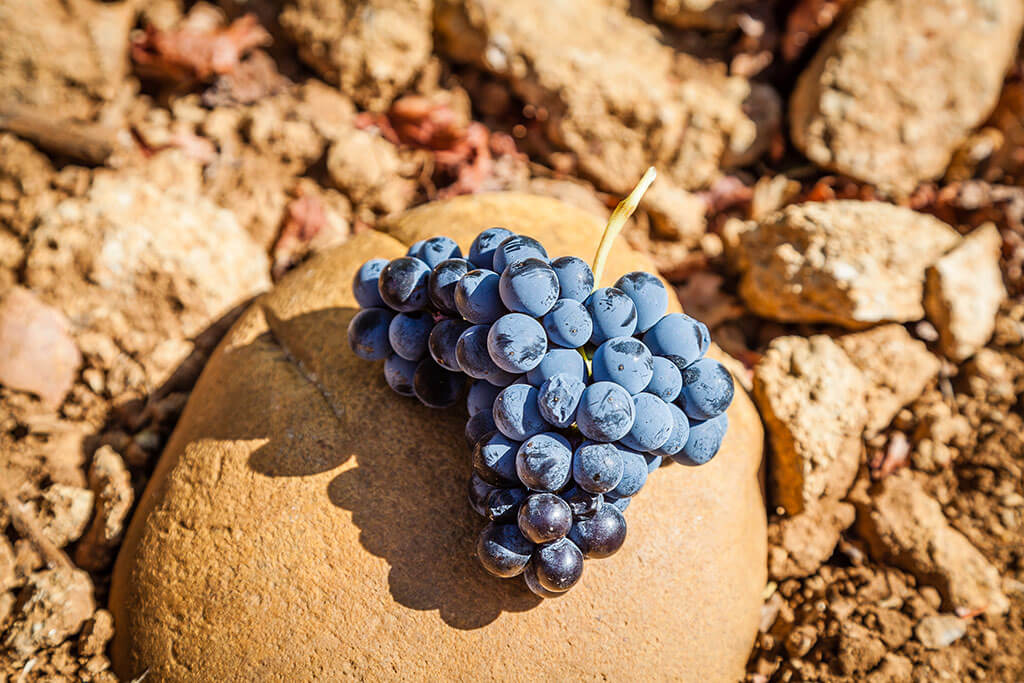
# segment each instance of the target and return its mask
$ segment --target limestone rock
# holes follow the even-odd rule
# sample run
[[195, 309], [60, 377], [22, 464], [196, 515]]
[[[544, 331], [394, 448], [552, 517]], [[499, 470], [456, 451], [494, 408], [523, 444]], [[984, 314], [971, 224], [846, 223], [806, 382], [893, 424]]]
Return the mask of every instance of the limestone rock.
[[861, 437], [868, 417], [865, 405], [866, 383], [860, 371], [832, 339], [822, 334], [808, 338], [793, 336], [776, 338], [754, 370], [754, 398], [765, 422], [771, 443], [769, 472], [773, 504], [782, 506], [788, 514], [794, 515], [819, 498], [840, 498], [846, 493], [855, 478], [863, 448]]
[[949, 525], [938, 502], [926, 493], [908, 473], [904, 472], [887, 478], [855, 502], [858, 509], [857, 528], [859, 533], [869, 544], [871, 554], [878, 560], [891, 562], [915, 575], [922, 584], [932, 585], [941, 592], [946, 608], [984, 609], [989, 614], [1003, 614], [1009, 607], [1009, 601], [1000, 588], [1000, 576], [996, 568], [976, 549], [964, 535]]
[[832, 500], [811, 503], [801, 514], [771, 523], [768, 530], [769, 548], [768, 561], [769, 577], [774, 580], [808, 576], [816, 571], [833, 553], [843, 531], [854, 523], [855, 509], [851, 504]]
[[62, 484], [53, 484], [44, 491], [40, 503], [37, 517], [43, 528], [43, 533], [56, 547], [63, 547], [79, 538], [85, 530], [91, 517], [93, 501], [92, 491]]
[[[470, 464], [463, 436], [465, 415], [461, 410], [435, 411], [390, 392], [378, 364], [356, 359], [343, 340], [356, 304], [349, 289], [354, 270], [368, 258], [401, 256], [410, 241], [437, 234], [450, 234], [466, 249], [477, 230], [497, 224], [543, 239], [552, 256], [593, 251], [601, 227], [597, 218], [549, 199], [513, 194], [483, 194], [420, 207], [392, 222], [389, 236], [369, 230], [301, 265], [243, 315], [208, 363], [133, 518], [115, 568], [110, 607], [117, 627], [112, 653], [116, 671], [126, 680], [148, 669], [154, 678], [315, 678], [416, 679], [655, 678], [670, 670], [709, 680], [739, 680], [758, 625], [765, 574], [765, 517], [757, 476], [762, 435], [755, 409], [743, 392], [737, 394], [723, 451], [704, 468], [666, 467], [655, 474], [629, 509], [630, 536], [623, 550], [609, 559], [587, 563], [585, 579], [565, 597], [541, 603], [518, 582], [494, 579], [480, 569], [472, 552], [481, 525], [464, 501]], [[625, 246], [612, 251], [605, 282], [650, 263]], [[618, 646], [606, 647], [611, 632]]]
[[877, 322], [918, 320], [923, 317], [922, 299], [926, 268], [962, 239], [952, 228], [935, 218], [885, 203], [849, 200], [791, 205], [767, 218], [754, 229], [739, 234], [738, 265], [744, 272], [739, 291], [750, 308], [760, 315], [788, 322], [825, 322], [857, 330]]
[[930, 649], [940, 649], [949, 645], [958, 640], [966, 633], [968, 621], [953, 614], [942, 614], [923, 617], [915, 628], [915, 635], [920, 643]]
[[987, 343], [995, 328], [996, 314], [1007, 295], [999, 262], [1002, 244], [1000, 233], [994, 224], [989, 223], [982, 226], [971, 233], [955, 248], [936, 262], [927, 272], [924, 304], [929, 318], [939, 331], [939, 345], [943, 353], [954, 362], [964, 361]]
[[994, 108], [1007, 70], [1014, 58], [1024, 16], [1024, 6], [1017, 0], [945, 0], [936, 3], [913, 0], [868, 0], [853, 7], [827, 39], [800, 77], [790, 102], [791, 134], [796, 145], [814, 162], [871, 183], [889, 192], [906, 195], [922, 181], [936, 178], [943, 173], [956, 147]]
[[88, 532], [76, 548], [75, 561], [78, 566], [93, 571], [98, 571], [108, 566], [113, 558], [113, 551], [121, 539], [134, 498], [134, 492], [131, 486], [131, 475], [121, 457], [109, 446], [104, 445], [94, 454], [89, 473], [89, 484], [95, 496], [96, 504], [96, 513]]
[[105, 102], [113, 99], [128, 69], [128, 40], [134, 17], [133, 2], [100, 2], [96, 0], [4, 0], [0, 7], [0, 80], [0, 90], [6, 100], [52, 111], [69, 118], [91, 119]]
[[95, 610], [92, 592], [93, 587], [88, 575], [82, 571], [60, 567], [36, 572], [29, 575], [26, 586], [22, 589], [15, 603], [6, 630], [2, 645], [16, 655], [24, 657], [42, 648], [56, 646], [78, 631]]
[[386, 213], [401, 211], [408, 207], [415, 192], [415, 183], [400, 176], [403, 164], [396, 147], [385, 139], [368, 131], [352, 129], [340, 136], [331, 147], [327, 159], [327, 169], [334, 185], [349, 197], [352, 202], [358, 205], [366, 205]]
[[919, 397], [926, 387], [938, 374], [941, 364], [938, 358], [929, 351], [924, 343], [911, 337], [902, 325], [893, 324], [880, 326], [863, 332], [844, 335], [837, 340], [839, 344], [863, 374], [868, 384], [866, 399], [868, 416], [866, 436], [873, 436], [886, 428], [901, 408]]
[[[129, 173], [98, 172], [85, 196], [66, 200], [44, 214], [30, 244], [25, 273], [28, 284], [67, 315], [75, 335], [94, 333], [104, 336], [125, 353], [143, 357], [164, 342], [192, 338], [233, 307], [269, 286], [269, 260], [229, 212], [220, 208], [188, 186], [163, 188]], [[135, 377], [127, 384], [158, 383], [187, 355], [190, 345], [184, 344], [180, 356], [169, 358], [161, 365], [147, 365], [145, 376]]]
[[0, 295], [0, 384], [10, 388], [30, 392], [40, 397], [44, 403], [54, 408], [60, 405], [73, 383], [82, 359], [81, 354], [70, 334], [70, 324], [61, 311], [43, 302], [32, 291], [19, 287], [15, 287]]
[[407, 87], [426, 64], [431, 54], [431, 0], [343, 0], [288, 0], [280, 15], [280, 23], [297, 47], [300, 57], [326, 80], [336, 85], [362, 107], [374, 110], [385, 110], [393, 99]]
[[752, 89], [746, 79], [728, 77], [679, 56], [659, 41], [649, 25], [612, 5], [582, 0], [522, 0], [513, 4], [502, 0], [438, 0], [434, 16], [439, 50], [456, 61], [470, 63], [508, 81], [514, 92], [527, 102], [548, 112], [547, 131], [550, 140], [576, 154], [581, 170], [602, 189], [621, 194], [628, 192], [650, 164], [663, 173], [662, 182], [690, 190], [706, 186], [718, 175], [721, 158], [728, 152], [741, 157], [758, 139], [757, 125], [742, 109]]

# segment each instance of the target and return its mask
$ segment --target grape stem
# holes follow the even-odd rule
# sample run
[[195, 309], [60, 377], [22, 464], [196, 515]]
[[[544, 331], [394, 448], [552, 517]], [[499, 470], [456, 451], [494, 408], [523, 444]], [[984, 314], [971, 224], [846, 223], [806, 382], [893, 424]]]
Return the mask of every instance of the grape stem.
[[636, 210], [642, 197], [655, 179], [657, 174], [653, 166], [648, 168], [635, 187], [617, 206], [610, 217], [604, 231], [595, 256], [592, 269], [594, 276], [595, 287], [600, 287], [601, 279], [612, 245], [627, 221]]

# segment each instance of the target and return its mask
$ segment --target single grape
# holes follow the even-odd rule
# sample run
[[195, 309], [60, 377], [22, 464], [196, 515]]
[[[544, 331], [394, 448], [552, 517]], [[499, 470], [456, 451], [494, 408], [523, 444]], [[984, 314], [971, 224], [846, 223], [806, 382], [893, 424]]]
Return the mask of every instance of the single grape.
[[646, 482], [648, 474], [647, 464], [646, 460], [642, 454], [625, 447], [618, 447], [623, 463], [623, 474], [618, 484], [608, 495], [614, 498], [630, 498], [640, 491]]
[[471, 417], [481, 412], [492, 413], [494, 401], [501, 389], [486, 382], [477, 381], [472, 383], [467, 394], [467, 412]]
[[711, 460], [717, 453], [728, 428], [728, 416], [726, 412], [715, 417], [704, 421], [689, 420], [689, 437], [683, 449], [672, 457], [674, 461], [683, 465], [696, 466], [705, 464]]
[[573, 456], [572, 469], [572, 476], [577, 485], [585, 491], [596, 494], [605, 493], [614, 489], [618, 484], [622, 477], [624, 467], [622, 457], [618, 450], [613, 444], [590, 441], [586, 441], [576, 449]]
[[409, 247], [406, 254], [407, 257], [416, 257], [416, 255], [421, 249], [423, 245], [426, 241], [426, 239], [422, 239], [424, 240], [419, 240]]
[[475, 324], [491, 324], [507, 312], [500, 300], [499, 289], [500, 278], [497, 273], [487, 270], [471, 270], [461, 278], [455, 289], [455, 303], [459, 313], [468, 321]]
[[533, 545], [521, 533], [515, 524], [492, 524], [484, 528], [479, 537], [476, 550], [478, 558], [485, 570], [498, 577], [507, 578], [521, 574], [529, 561], [534, 549]]
[[593, 272], [588, 264], [580, 258], [573, 256], [563, 256], [552, 261], [551, 265], [555, 272], [559, 282], [562, 298], [570, 299], [582, 302], [593, 292], [595, 283]]
[[463, 332], [456, 345], [456, 358], [462, 370], [471, 377], [485, 381], [495, 387], [502, 387], [510, 385], [517, 379], [516, 375], [505, 371], [498, 367], [491, 358], [487, 349], [487, 336], [491, 326], [485, 325], [474, 325]]
[[476, 443], [485, 436], [497, 429], [494, 423], [491, 411], [487, 410], [472, 415], [467, 421], [465, 429], [465, 435], [470, 448], [475, 447]]
[[577, 486], [572, 486], [558, 495], [567, 502], [575, 518], [589, 515], [594, 513], [600, 509], [603, 503], [603, 495], [599, 493], [590, 493]]
[[538, 365], [527, 373], [526, 379], [530, 384], [539, 387], [548, 379], [558, 374], [562, 374], [585, 383], [587, 378], [587, 371], [585, 362], [581, 354], [573, 349], [556, 348], [547, 351]]
[[552, 493], [535, 493], [528, 496], [518, 511], [518, 526], [525, 537], [535, 543], [547, 543], [563, 537], [568, 533], [572, 525], [572, 512], [568, 504], [558, 496]]
[[520, 313], [510, 313], [499, 318], [491, 327], [488, 333], [488, 351], [495, 364], [505, 371], [516, 374], [528, 372], [540, 364], [547, 349], [547, 339], [542, 326], [535, 319]]
[[673, 418], [667, 404], [655, 395], [646, 393], [640, 393], [633, 397], [636, 418], [630, 432], [620, 439], [621, 443], [632, 449], [643, 452], [653, 451], [662, 446], [671, 436], [673, 425]]
[[552, 432], [546, 432], [531, 437], [520, 446], [516, 458], [516, 472], [520, 481], [533, 491], [558, 491], [569, 481], [572, 455], [569, 442], [562, 435]]
[[678, 397], [682, 384], [681, 372], [674, 362], [668, 358], [660, 356], [654, 356], [652, 360], [652, 377], [644, 391], [655, 395], [669, 404]]
[[431, 357], [442, 367], [453, 372], [462, 372], [457, 358], [456, 349], [458, 340], [464, 331], [471, 326], [461, 319], [445, 319], [436, 324], [429, 335], [428, 344]]
[[644, 457], [647, 463], [648, 474], [652, 473], [662, 466], [663, 460], [662, 456], [649, 453], [645, 453]]
[[457, 402], [465, 382], [465, 376], [460, 373], [452, 372], [440, 366], [430, 358], [426, 358], [420, 361], [414, 374], [413, 383], [414, 394], [424, 405], [434, 408], [447, 408], [452, 406]]
[[505, 239], [514, 235], [511, 231], [500, 227], [493, 227], [480, 232], [470, 246], [468, 258], [476, 268], [495, 270], [493, 266], [493, 256], [499, 244]]
[[485, 502], [487, 497], [495, 488], [482, 479], [475, 471], [470, 476], [468, 488], [468, 498], [471, 508], [481, 516], [486, 517], [487, 515]]
[[503, 303], [511, 311], [523, 313], [538, 318], [549, 312], [559, 297], [559, 284], [554, 272], [545, 260], [534, 258], [528, 258], [516, 262], [507, 267], [500, 277], [499, 292]]
[[389, 341], [395, 353], [406, 360], [417, 361], [423, 358], [427, 352], [428, 339], [434, 326], [433, 315], [423, 310], [396, 314], [389, 326]]
[[667, 441], [660, 447], [652, 452], [657, 454], [668, 457], [674, 456], [680, 452], [686, 444], [689, 437], [689, 419], [677, 405], [669, 403], [668, 406], [673, 422], [672, 431]]
[[617, 384], [604, 381], [589, 385], [584, 391], [579, 404], [576, 415], [577, 426], [584, 436], [591, 440], [606, 442], [616, 441], [629, 432], [632, 427], [635, 415], [632, 397], [624, 388]]
[[536, 572], [536, 568], [532, 560], [527, 565], [523, 572], [524, 582], [530, 591], [539, 597], [547, 599], [557, 598], [566, 594], [566, 592], [559, 592], [551, 591], [543, 587], [539, 582]]
[[582, 381], [564, 374], [557, 374], [547, 379], [542, 385], [538, 394], [538, 406], [541, 416], [549, 423], [560, 428], [568, 428], [574, 421], [577, 408], [585, 387]]
[[350, 347], [355, 355], [365, 360], [378, 360], [388, 358], [393, 352], [389, 340], [388, 330], [395, 313], [390, 310], [382, 308], [366, 308], [355, 314], [349, 323], [347, 333]]
[[450, 316], [455, 316], [459, 315], [455, 300], [455, 291], [461, 278], [468, 272], [473, 269], [469, 261], [459, 258], [453, 258], [442, 261], [432, 270], [428, 278], [428, 293], [430, 300], [439, 311]]
[[710, 358], [702, 358], [682, 370], [682, 387], [677, 403], [689, 417], [699, 420], [707, 420], [725, 412], [734, 397], [734, 381], [729, 371], [719, 362]]
[[606, 494], [605, 497], [604, 502], [608, 505], [615, 507], [619, 512], [624, 514], [631, 502], [631, 497], [616, 498]]
[[405, 359], [393, 353], [384, 363], [384, 371], [386, 382], [393, 391], [403, 396], [414, 396], [413, 384], [415, 372], [419, 362]]
[[637, 313], [636, 333], [644, 333], [663, 317], [667, 309], [669, 297], [665, 285], [655, 276], [649, 272], [636, 271], [624, 275], [616, 282], [614, 286], [624, 292], [634, 303]]
[[644, 334], [643, 341], [654, 355], [670, 357], [678, 366], [681, 361], [683, 367], [692, 363], [704, 355], [710, 343], [710, 336], [706, 326], [694, 319], [682, 313], [671, 313], [664, 316]]
[[362, 308], [384, 307], [385, 303], [381, 297], [378, 288], [379, 274], [390, 261], [383, 258], [376, 258], [368, 261], [361, 266], [356, 273], [353, 283], [353, 293], [358, 305]]
[[595, 381], [610, 381], [620, 385], [631, 394], [637, 394], [647, 386], [653, 375], [653, 358], [646, 346], [640, 341], [631, 337], [614, 337], [601, 344], [594, 353], [592, 360], [592, 376]]
[[514, 384], [502, 390], [494, 401], [492, 413], [495, 422], [500, 432], [509, 438], [521, 441], [542, 432], [550, 426], [543, 418], [538, 407], [538, 390], [527, 384]]
[[590, 340], [592, 344], [599, 345], [609, 339], [616, 337], [629, 337], [634, 333], [637, 320], [635, 307], [632, 301], [619, 289], [612, 287], [605, 287], [594, 291], [584, 302], [593, 324], [593, 329]]
[[429, 298], [427, 288], [429, 279], [430, 269], [424, 262], [412, 257], [402, 257], [393, 260], [381, 270], [378, 282], [378, 290], [381, 298], [388, 307], [400, 312], [407, 312], [421, 309], [427, 306]]
[[593, 332], [593, 325], [589, 313], [584, 305], [579, 301], [567, 298], [560, 298], [554, 305], [548, 313], [543, 316], [542, 323], [552, 343], [566, 348], [579, 348], [588, 342]]
[[515, 465], [516, 455], [520, 444], [507, 438], [499, 432], [493, 432], [478, 441], [473, 452], [473, 467], [475, 472], [486, 482], [494, 486], [520, 486], [516, 473]]
[[532, 558], [532, 562], [538, 583], [545, 589], [555, 592], [565, 592], [579, 581], [583, 571], [583, 555], [579, 548], [566, 537], [553, 542], [536, 547]]
[[625, 517], [615, 505], [605, 505], [592, 516], [581, 518], [575, 521], [569, 533], [569, 538], [581, 551], [586, 558], [600, 559], [609, 557], [617, 552], [625, 541], [627, 529]]
[[448, 237], [438, 236], [427, 239], [421, 242], [417, 242], [407, 255], [422, 260], [431, 270], [443, 261], [454, 258], [462, 258], [462, 253], [455, 241]]
[[504, 239], [495, 250], [493, 257], [494, 272], [502, 273], [510, 265], [528, 258], [536, 258], [547, 261], [549, 256], [541, 244], [535, 239], [520, 235], [513, 235]]
[[494, 488], [485, 500], [485, 510], [487, 518], [494, 521], [514, 522], [519, 509], [529, 494], [527, 490], [521, 487], [514, 488]]

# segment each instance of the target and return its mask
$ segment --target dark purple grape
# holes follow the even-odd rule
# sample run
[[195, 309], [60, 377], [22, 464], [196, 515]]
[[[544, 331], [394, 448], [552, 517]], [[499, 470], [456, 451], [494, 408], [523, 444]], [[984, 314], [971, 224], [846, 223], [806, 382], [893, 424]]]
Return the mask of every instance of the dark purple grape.
[[525, 537], [535, 543], [547, 543], [563, 537], [568, 533], [572, 525], [572, 512], [568, 504], [558, 496], [552, 493], [536, 493], [528, 496], [518, 510], [518, 526]]
[[625, 541], [627, 529], [625, 519], [621, 512], [613, 505], [603, 505], [601, 509], [591, 516], [581, 518], [575, 521], [569, 533], [569, 538], [580, 550], [586, 558], [593, 558], [597, 559], [606, 558], [616, 553], [621, 547]]
[[477, 555], [483, 567], [490, 573], [498, 577], [507, 578], [521, 574], [529, 561], [533, 552], [533, 545], [521, 533], [515, 524], [492, 524], [483, 529], [477, 542]]
[[415, 396], [426, 406], [434, 408], [448, 408], [454, 405], [458, 400], [465, 383], [465, 376], [459, 373], [452, 372], [441, 367], [430, 358], [426, 358], [420, 362], [414, 375], [413, 386]]

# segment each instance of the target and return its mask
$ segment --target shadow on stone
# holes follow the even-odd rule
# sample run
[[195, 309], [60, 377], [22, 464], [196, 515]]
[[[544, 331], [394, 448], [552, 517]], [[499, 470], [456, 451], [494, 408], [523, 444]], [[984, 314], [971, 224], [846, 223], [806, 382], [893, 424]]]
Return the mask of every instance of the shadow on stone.
[[331, 308], [282, 319], [264, 310], [271, 331], [260, 336], [249, 346], [276, 345], [285, 358], [318, 393], [337, 420], [331, 433], [306, 434], [291, 445], [269, 442], [250, 454], [249, 467], [267, 477], [299, 477], [316, 475], [356, 461], [328, 483], [326, 495], [332, 504], [351, 512], [365, 550], [389, 562], [389, 592], [398, 603], [418, 611], [438, 610], [444, 622], [457, 629], [476, 629], [495, 621], [503, 611], [523, 611], [541, 602], [518, 580], [506, 581], [489, 576], [478, 564], [474, 555], [475, 541], [484, 522], [469, 508], [466, 491], [471, 466], [463, 434], [466, 415], [461, 403], [448, 411], [433, 410], [393, 393], [383, 380], [382, 363], [359, 360], [348, 349], [345, 330], [356, 309]]

